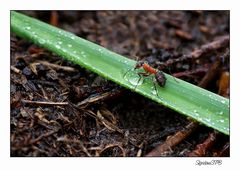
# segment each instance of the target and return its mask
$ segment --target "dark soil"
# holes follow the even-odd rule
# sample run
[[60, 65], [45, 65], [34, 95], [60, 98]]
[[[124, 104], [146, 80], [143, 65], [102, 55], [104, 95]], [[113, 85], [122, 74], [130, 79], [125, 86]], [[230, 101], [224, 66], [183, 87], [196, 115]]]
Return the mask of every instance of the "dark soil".
[[[173, 111], [104, 79], [93, 73], [63, 59], [50, 52], [12, 34], [11, 39], [11, 121], [11, 156], [146, 156], [157, 147], [167, 143], [168, 149], [156, 156], [229, 156], [229, 137], [202, 125], [198, 125], [188, 136], [176, 137], [180, 141], [173, 146], [166, 142], [172, 135], [181, 133], [192, 120]], [[222, 43], [218, 48], [212, 47], [209, 43], [220, 40], [229, 36], [229, 27], [230, 15], [229, 11], [90, 11], [20, 11], [26, 14], [57, 26], [135, 60], [139, 59], [146, 60], [153, 66], [184, 80], [200, 86], [213, 92], [229, 98], [229, 39]], [[215, 138], [209, 138], [212, 134]]]

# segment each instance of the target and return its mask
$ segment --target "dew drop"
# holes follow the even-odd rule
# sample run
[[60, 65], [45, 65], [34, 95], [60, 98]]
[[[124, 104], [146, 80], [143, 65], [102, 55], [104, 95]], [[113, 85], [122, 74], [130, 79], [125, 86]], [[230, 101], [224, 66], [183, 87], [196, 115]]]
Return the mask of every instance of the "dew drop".
[[40, 39], [39, 42], [40, 44], [44, 44], [46, 41], [44, 39]]
[[58, 49], [62, 48], [58, 45], [56, 45], [54, 46]]
[[224, 120], [222, 119], [219, 121], [222, 123], [224, 123]]
[[223, 111], [219, 112], [218, 113], [218, 114], [223, 115]]
[[69, 37], [73, 40], [76, 38], [73, 36]]
[[82, 57], [86, 58], [86, 55], [84, 51], [82, 51], [79, 53], [83, 56]]
[[196, 116], [198, 117], [199, 115], [197, 110], [196, 109], [193, 111]]
[[229, 128], [225, 127], [222, 128], [226, 130], [229, 131]]
[[62, 41], [58, 41], [58, 44], [62, 44]]
[[69, 45], [67, 46], [71, 48], [73, 46], [71, 44], [67, 44]]
[[211, 119], [209, 118], [204, 119], [208, 122], [211, 122]]
[[30, 30], [31, 28], [32, 27], [29, 26], [25, 27], [25, 29]]
[[221, 103], [225, 104], [226, 101], [222, 100]]

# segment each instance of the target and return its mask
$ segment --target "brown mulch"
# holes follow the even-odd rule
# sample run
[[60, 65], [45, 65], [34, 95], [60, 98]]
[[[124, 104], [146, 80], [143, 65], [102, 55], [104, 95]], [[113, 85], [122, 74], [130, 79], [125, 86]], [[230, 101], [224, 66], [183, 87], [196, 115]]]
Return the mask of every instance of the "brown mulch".
[[[102, 78], [95, 74], [59, 57], [54, 54], [12, 34], [11, 39], [11, 84], [10, 88], [11, 100], [11, 117], [10, 121], [11, 129], [11, 156], [15, 157], [38, 156], [105, 156], [117, 157], [122, 156], [132, 157], [139, 156], [166, 156], [170, 157], [181, 156], [230, 156], [229, 149], [229, 137], [197, 123], [173, 111]], [[230, 53], [229, 48], [229, 29], [230, 11], [224, 11], [21, 11], [21, 12], [71, 32], [79, 36], [94, 42], [129, 58], [147, 60], [151, 65], [188, 82], [195, 84], [229, 99]]]

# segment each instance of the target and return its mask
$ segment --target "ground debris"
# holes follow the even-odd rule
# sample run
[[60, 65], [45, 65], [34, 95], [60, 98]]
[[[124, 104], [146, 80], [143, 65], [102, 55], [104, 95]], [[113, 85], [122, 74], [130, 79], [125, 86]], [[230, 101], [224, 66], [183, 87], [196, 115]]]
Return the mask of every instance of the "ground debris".
[[172, 152], [172, 148], [181, 142], [195, 130], [198, 126], [198, 124], [194, 122], [192, 122], [188, 124], [183, 130], [179, 131], [172, 136], [168, 136], [165, 142], [157, 147], [145, 156], [150, 157], [163, 156]]
[[202, 143], [197, 145], [195, 150], [194, 150], [187, 154], [188, 156], [193, 157], [201, 157], [206, 155], [206, 151], [210, 148], [211, 148], [214, 143], [215, 141], [216, 143], [216, 139], [217, 133], [215, 132], [211, 133], [210, 133], [207, 139]]

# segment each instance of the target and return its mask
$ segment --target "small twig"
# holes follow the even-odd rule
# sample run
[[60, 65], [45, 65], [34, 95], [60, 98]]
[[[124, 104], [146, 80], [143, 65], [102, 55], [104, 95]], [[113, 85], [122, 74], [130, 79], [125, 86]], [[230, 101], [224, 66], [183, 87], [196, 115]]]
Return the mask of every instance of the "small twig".
[[[31, 148], [34, 150], [38, 151], [40, 153], [44, 153], [42, 154], [48, 155], [48, 152], [42, 149], [40, 149], [40, 148], [33, 145]], [[37, 156], [36, 153], [32, 156], [36, 157]]]
[[59, 19], [57, 11], [51, 11], [50, 24], [56, 26], [58, 26], [59, 22], [59, 20], [58, 17]]
[[63, 142], [72, 143], [80, 145], [81, 148], [84, 153], [87, 153], [85, 154], [89, 157], [91, 157], [91, 155], [88, 151], [86, 147], [84, 145], [82, 141], [74, 139], [74, 140], [69, 139], [65, 136], [63, 137], [61, 137], [56, 140], [59, 142]]
[[136, 155], [136, 157], [141, 157], [142, 155], [142, 151], [144, 143], [143, 141], [139, 146], [139, 149]]
[[212, 42], [204, 45], [190, 53], [182, 56], [182, 57], [175, 59], [168, 60], [166, 63], [166, 66], [169, 66], [173, 64], [174, 63], [181, 62], [185, 60], [194, 58], [195, 59], [200, 57], [204, 55], [203, 54], [209, 53], [209, 52], [217, 50], [222, 48], [229, 44], [230, 39], [229, 35], [225, 36], [224, 36], [219, 39]]
[[181, 142], [184, 139], [188, 136], [199, 126], [198, 123], [192, 122], [188, 124], [183, 130], [179, 131], [172, 136], [167, 137], [166, 141], [162, 144], [156, 147], [156, 148], [146, 155], [148, 157], [155, 157], [165, 155], [166, 152], [170, 150], [171, 150], [171, 148], [175, 146]]
[[185, 31], [179, 29], [178, 28], [175, 32], [176, 35], [182, 39], [187, 40], [192, 40], [193, 38], [193, 36], [189, 33]]
[[122, 156], [125, 157], [126, 157], [126, 153], [122, 146], [119, 145], [121, 144], [108, 144], [104, 149], [100, 151], [99, 155], [101, 156], [101, 154], [105, 151], [110, 148], [116, 147], [120, 148], [122, 152]]
[[113, 90], [103, 93], [97, 95], [92, 97], [90, 97], [78, 103], [77, 104], [78, 108], [80, 105], [81, 107], [85, 106], [89, 106], [87, 105], [100, 101], [106, 100], [120, 94], [123, 91], [118, 89], [113, 89]]
[[219, 83], [218, 83], [219, 85], [218, 94], [224, 97], [229, 98], [229, 93], [230, 93], [229, 89], [230, 85], [230, 76], [229, 72], [226, 71], [222, 73], [220, 77]]
[[204, 73], [208, 71], [208, 68], [204, 67], [205, 68], [198, 68], [194, 70], [180, 72], [172, 74], [173, 76], [179, 78], [179, 77], [188, 76], [188, 77], [194, 75], [192, 74], [196, 74], [204, 72]]
[[90, 110], [86, 110], [87, 113], [91, 116], [95, 118], [101, 122], [108, 130], [113, 131], [120, 132], [118, 133], [124, 134], [123, 130], [119, 128], [115, 125], [109, 121], [104, 118], [100, 113], [99, 111], [97, 114], [96, 114]]
[[203, 55], [204, 54], [208, 53], [215, 50], [225, 47], [227, 45], [228, 45], [230, 38], [230, 36], [226, 35], [228, 36], [224, 36], [220, 38], [219, 39], [205, 45], [201, 46], [201, 48], [193, 51], [194, 52], [190, 53], [190, 56], [194, 57], [192, 58], [197, 58]]
[[103, 93], [103, 94], [91, 97], [88, 98], [78, 103], [77, 102], [77, 106], [81, 106], [91, 104], [89, 103], [93, 103], [105, 98], [109, 95], [110, 92], [105, 92], [107, 93]]
[[38, 105], [52, 105], [65, 106], [69, 104], [68, 102], [55, 102], [41, 101], [34, 101], [22, 99], [21, 101], [24, 103]]
[[22, 73], [21, 72], [21, 70], [20, 70], [14, 66], [12, 66], [10, 67], [12, 71], [18, 74]]
[[35, 143], [41, 140], [42, 139], [52, 135], [52, 134], [56, 133], [59, 129], [55, 130], [53, 130], [49, 132], [45, 133], [34, 139], [30, 140], [31, 141], [27, 144], [31, 144], [30, 145]]
[[206, 151], [210, 148], [211, 148], [211, 147], [216, 141], [217, 132], [214, 132], [210, 133], [207, 139], [202, 143], [197, 145], [195, 150], [194, 150], [191, 152], [187, 154], [187, 156], [192, 157], [199, 157], [204, 156], [206, 155]]
[[230, 145], [228, 141], [223, 147], [220, 152], [216, 153], [214, 156], [218, 157], [222, 157], [226, 155], [229, 155], [230, 147]]
[[39, 60], [31, 64], [42, 64], [51, 68], [59, 70], [61, 69], [62, 70], [70, 72], [75, 72], [78, 70], [72, 67], [67, 66], [63, 66], [56, 64], [50, 63], [46, 61], [41, 61]]
[[220, 65], [221, 67], [221, 63], [218, 59], [211, 67], [207, 73], [206, 75], [205, 73], [205, 75], [198, 85], [198, 86], [203, 88], [207, 87], [207, 83], [208, 85], [209, 83], [213, 78], [214, 80], [214, 77], [219, 73]]

